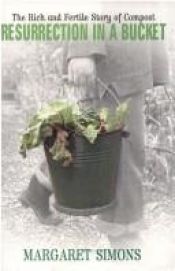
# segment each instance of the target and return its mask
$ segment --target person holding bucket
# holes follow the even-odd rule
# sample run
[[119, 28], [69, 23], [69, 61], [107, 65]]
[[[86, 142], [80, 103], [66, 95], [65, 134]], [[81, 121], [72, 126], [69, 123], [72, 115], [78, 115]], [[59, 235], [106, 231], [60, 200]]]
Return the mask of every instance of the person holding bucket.
[[[100, 42], [96, 43], [87, 41], [81, 42], [76, 41], [64, 46], [64, 71], [68, 72], [68, 79], [76, 85], [82, 85], [87, 84], [93, 86], [95, 81], [94, 78], [98, 77], [107, 85], [121, 102], [131, 97], [130, 106], [130, 111], [127, 124], [127, 128], [130, 133], [130, 137], [123, 140], [123, 142], [119, 172], [117, 178], [116, 201], [115, 205], [100, 215], [98, 220], [100, 229], [108, 234], [109, 239], [121, 234], [125, 234], [126, 230], [133, 231], [138, 231], [140, 222], [143, 215], [143, 202], [142, 187], [144, 164], [144, 124], [143, 103], [145, 90], [152, 88], [158, 85], [165, 85], [168, 81], [168, 66], [165, 48], [162, 46], [162, 42], [154, 42], [151, 44], [147, 42], [126, 42], [122, 41], [108, 42]], [[60, 222], [59, 218], [55, 218], [52, 214], [49, 207], [49, 199], [52, 192], [52, 188], [46, 163], [44, 162], [41, 167], [32, 177], [28, 187], [22, 194], [20, 199], [23, 205], [32, 207], [41, 222], [47, 224], [56, 224]], [[110, 95], [105, 93], [101, 98], [110, 107], [113, 99], [108, 99]], [[94, 100], [96, 95], [94, 92]]]

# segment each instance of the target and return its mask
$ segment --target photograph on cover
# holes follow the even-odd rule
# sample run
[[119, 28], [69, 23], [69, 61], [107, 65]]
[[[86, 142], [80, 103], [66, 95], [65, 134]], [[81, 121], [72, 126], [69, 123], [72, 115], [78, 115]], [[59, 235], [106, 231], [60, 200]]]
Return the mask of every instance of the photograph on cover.
[[48, 271], [98, 268], [102, 270], [155, 271], [174, 271], [175, 267], [173, 255], [175, 247], [175, 70], [175, 4], [170, 2], [102, 2], [82, 4], [75, 4], [40, 2], [20, 2], [16, 5], [11, 2], [3, 3], [3, 21], [1, 25], [2, 79], [2, 182], [1, 219], [2, 237], [2, 271], [37, 270], [41, 268]]

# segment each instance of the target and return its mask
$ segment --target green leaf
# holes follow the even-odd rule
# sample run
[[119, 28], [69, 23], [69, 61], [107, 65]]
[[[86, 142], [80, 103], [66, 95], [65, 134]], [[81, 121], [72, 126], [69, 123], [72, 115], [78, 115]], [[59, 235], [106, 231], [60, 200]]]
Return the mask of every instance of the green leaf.
[[83, 131], [82, 129], [82, 133], [87, 139], [90, 143], [94, 143], [98, 135], [98, 130], [94, 125], [90, 124], [85, 128], [84, 129]]
[[100, 117], [103, 121], [104, 119], [104, 122], [107, 122], [109, 115], [109, 110], [106, 108], [102, 108], [100, 112]]
[[32, 127], [29, 127], [25, 133], [23, 135], [21, 139], [20, 152], [25, 158], [26, 156], [26, 151], [35, 147], [39, 146], [41, 142], [41, 136], [40, 131], [41, 127], [41, 123], [38, 123], [38, 124]]
[[106, 124], [106, 129], [108, 132], [113, 131], [117, 129], [122, 129], [124, 126], [126, 122], [128, 116], [129, 110], [128, 104], [129, 103], [125, 102], [123, 103], [122, 103], [118, 106], [113, 114], [108, 112], [108, 113], [105, 120]]

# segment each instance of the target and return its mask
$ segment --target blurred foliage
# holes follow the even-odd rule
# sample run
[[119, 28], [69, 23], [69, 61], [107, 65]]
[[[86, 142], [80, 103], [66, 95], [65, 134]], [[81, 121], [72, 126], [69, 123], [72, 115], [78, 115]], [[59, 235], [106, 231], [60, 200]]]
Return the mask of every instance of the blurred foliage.
[[2, 76], [3, 88], [3, 92], [7, 92], [9, 88], [13, 88], [15, 95], [16, 100], [18, 101], [27, 117], [32, 111], [41, 107], [42, 104], [51, 100], [57, 96], [61, 78], [63, 63], [63, 52], [61, 43], [52, 42], [39, 43], [41, 42], [30, 42], [26, 44], [15, 44], [12, 48], [8, 45], [6, 43], [2, 49], [3, 60], [2, 58], [3, 70]]
[[149, 189], [152, 193], [152, 195], [159, 197], [160, 200], [162, 196], [169, 196], [175, 197], [175, 169], [174, 165], [175, 157], [175, 99], [174, 95], [175, 91], [172, 87], [158, 87], [151, 90], [147, 91], [145, 97], [145, 105], [146, 127], [145, 141], [146, 145], [146, 157], [145, 180], [145, 184]]

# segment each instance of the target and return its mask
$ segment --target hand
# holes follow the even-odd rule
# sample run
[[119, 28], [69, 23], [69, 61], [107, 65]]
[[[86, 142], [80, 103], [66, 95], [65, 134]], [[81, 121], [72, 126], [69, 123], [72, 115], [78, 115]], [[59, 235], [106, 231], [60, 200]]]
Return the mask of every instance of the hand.
[[68, 76], [69, 82], [71, 82], [78, 86], [82, 86], [93, 85], [95, 84], [96, 74], [96, 67], [94, 59], [89, 57], [83, 58], [84, 57], [80, 57], [78, 58], [74, 58], [69, 61], [68, 68]]

